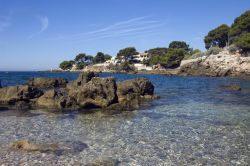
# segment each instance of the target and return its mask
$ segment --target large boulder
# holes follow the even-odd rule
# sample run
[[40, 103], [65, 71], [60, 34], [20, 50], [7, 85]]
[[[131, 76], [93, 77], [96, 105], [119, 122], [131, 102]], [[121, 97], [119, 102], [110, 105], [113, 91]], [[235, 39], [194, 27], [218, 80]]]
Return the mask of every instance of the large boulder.
[[25, 85], [18, 85], [20, 86], [15, 86], [5, 87], [0, 89], [0, 104], [7, 104], [12, 105], [19, 101], [27, 101], [27, 103], [30, 99], [34, 99], [39, 97], [44, 94], [43, 93], [42, 91], [36, 88]]
[[40, 108], [57, 109], [63, 109], [72, 108], [76, 105], [73, 99], [69, 97], [59, 90], [52, 89], [45, 92], [43, 96], [39, 97], [36, 102], [36, 106]]
[[154, 87], [152, 83], [148, 80], [144, 78], [135, 78], [137, 79], [132, 79], [123, 81], [118, 83], [118, 94], [119, 96], [134, 93], [142, 96], [147, 95], [153, 95], [154, 93]]
[[69, 91], [69, 96], [76, 99], [77, 104], [81, 107], [98, 107], [103, 108], [108, 106], [116, 102], [117, 102], [117, 97], [116, 92], [117, 88], [116, 83], [114, 78], [103, 78], [95, 77], [90, 80], [90, 81], [79, 84], [79, 86], [75, 87], [76, 86], [72, 86]]
[[153, 96], [154, 92], [154, 87], [152, 83], [148, 80], [143, 78], [135, 78], [137, 79], [132, 79], [123, 81], [119, 83], [118, 82], [117, 88], [118, 86], [117, 91], [118, 99], [120, 104], [129, 108], [133, 107], [137, 108], [140, 104], [142, 99], [144, 99], [144, 96], [148, 98], [148, 96]]
[[30, 86], [38, 88], [51, 88], [66, 87], [66, 86], [68, 82], [66, 79], [60, 78], [34, 78], [30, 80], [26, 83]]

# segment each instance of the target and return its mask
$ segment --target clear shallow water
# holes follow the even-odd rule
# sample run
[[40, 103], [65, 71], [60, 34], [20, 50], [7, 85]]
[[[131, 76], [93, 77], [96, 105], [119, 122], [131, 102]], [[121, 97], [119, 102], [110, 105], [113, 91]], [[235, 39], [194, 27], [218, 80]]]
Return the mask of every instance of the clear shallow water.
[[[29, 165], [35, 164], [50, 165], [76, 165], [80, 163], [84, 164], [99, 160], [114, 160], [119, 161], [119, 165], [235, 165], [250, 165], [250, 81], [231, 78], [178, 77], [172, 77], [156, 75], [132, 75], [116, 74], [114, 75], [105, 73], [100, 76], [114, 76], [117, 80], [121, 80], [138, 77], [144, 77], [149, 79], [154, 83], [156, 94], [160, 95], [161, 99], [153, 101], [150, 107], [131, 112], [127, 112], [117, 115], [104, 115], [100, 113], [91, 114], [87, 114], [76, 112], [64, 114], [56, 114], [35, 110], [29, 112], [7, 111], [0, 111], [0, 163], [25, 163]], [[29, 153], [20, 152], [16, 152], [8, 150], [8, 144], [19, 139], [29, 139], [39, 143], [56, 143], [71, 148], [85, 143], [86, 147], [82, 149], [69, 151], [61, 154], [33, 152]], [[18, 73], [0, 73], [0, 78], [2, 81], [3, 85], [14, 85], [17, 83], [23, 83], [31, 77], [62, 77], [70, 79], [75, 79], [79, 75], [76, 73], [46, 73], [20, 72]], [[239, 84], [243, 90], [239, 92], [224, 91], [221, 87], [221, 85]]]

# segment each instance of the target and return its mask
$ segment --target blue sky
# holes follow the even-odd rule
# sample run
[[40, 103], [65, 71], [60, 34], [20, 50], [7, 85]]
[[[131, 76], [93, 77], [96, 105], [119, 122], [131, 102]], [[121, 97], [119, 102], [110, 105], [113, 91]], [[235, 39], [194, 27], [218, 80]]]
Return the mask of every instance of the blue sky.
[[204, 50], [204, 46], [203, 39], [209, 30], [221, 24], [225, 23], [231, 25], [235, 17], [239, 16], [243, 12], [250, 9], [250, 0], [146, 0], [0, 0], [0, 70], [40, 70], [56, 68], [61, 61], [73, 59], [76, 54], [83, 52], [94, 56], [98, 50], [115, 56], [119, 49], [129, 46], [134, 46], [139, 51], [144, 51], [151, 48], [158, 47], [166, 47], [172, 40], [183, 40], [190, 44], [191, 47]]

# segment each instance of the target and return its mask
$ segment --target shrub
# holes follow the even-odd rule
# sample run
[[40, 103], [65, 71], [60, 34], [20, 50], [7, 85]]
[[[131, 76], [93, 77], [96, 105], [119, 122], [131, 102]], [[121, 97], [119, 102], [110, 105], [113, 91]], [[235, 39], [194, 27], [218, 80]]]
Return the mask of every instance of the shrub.
[[216, 55], [220, 53], [223, 49], [218, 47], [211, 47], [206, 53], [206, 55]]
[[120, 64], [117, 64], [113, 65], [115, 64], [110, 64], [108, 67], [109, 70], [117, 71], [118, 72], [122, 72], [123, 71], [128, 72], [135, 71], [135, 69], [134, 65], [132, 65], [127, 62], [124, 62]]
[[226, 49], [230, 52], [228, 53], [234, 54], [240, 49], [235, 45], [233, 44], [231, 45]]
[[85, 63], [81, 62], [82, 63], [77, 63], [76, 68], [77, 66], [77, 70], [79, 70], [83, 69], [86, 65]]
[[179, 49], [169, 48], [166, 54], [161, 56], [160, 55], [156, 55], [152, 57], [151, 58], [149, 62], [150, 65], [155, 65], [159, 64], [165, 67], [166, 68], [174, 68], [179, 67], [180, 64], [184, 57], [184, 52], [186, 52], [182, 49]]

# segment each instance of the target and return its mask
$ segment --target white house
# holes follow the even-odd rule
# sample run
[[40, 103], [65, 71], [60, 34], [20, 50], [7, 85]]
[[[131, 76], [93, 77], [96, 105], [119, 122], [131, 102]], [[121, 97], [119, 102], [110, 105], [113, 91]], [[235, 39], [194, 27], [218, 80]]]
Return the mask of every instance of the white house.
[[148, 53], [140, 53], [138, 54], [133, 56], [135, 60], [140, 61], [138, 62], [143, 62], [145, 60], [149, 60], [150, 58]]

